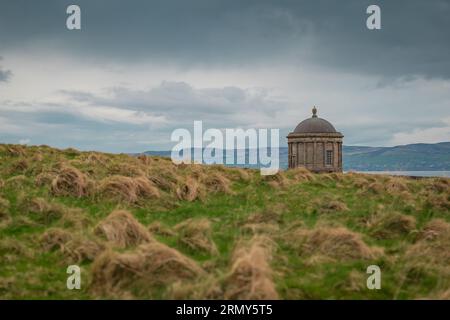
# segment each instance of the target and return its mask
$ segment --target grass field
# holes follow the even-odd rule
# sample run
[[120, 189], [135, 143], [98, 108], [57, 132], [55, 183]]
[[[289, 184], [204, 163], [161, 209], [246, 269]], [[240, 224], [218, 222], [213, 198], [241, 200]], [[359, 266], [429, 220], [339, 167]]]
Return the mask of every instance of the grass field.
[[[143, 156], [137, 157], [78, 151], [73, 149], [59, 150], [44, 146], [0, 145], [0, 299], [95, 299], [111, 298], [188, 299], [414, 299], [421, 298], [450, 299], [450, 179], [430, 178], [416, 180], [407, 178], [356, 174], [314, 174], [302, 169], [286, 171], [273, 176], [263, 177], [255, 170], [196, 165], [175, 165], [169, 159]], [[366, 286], [366, 268], [374, 263], [382, 269], [382, 286], [380, 290], [369, 290]], [[82, 270], [81, 290], [66, 289], [67, 265], [78, 264]]]

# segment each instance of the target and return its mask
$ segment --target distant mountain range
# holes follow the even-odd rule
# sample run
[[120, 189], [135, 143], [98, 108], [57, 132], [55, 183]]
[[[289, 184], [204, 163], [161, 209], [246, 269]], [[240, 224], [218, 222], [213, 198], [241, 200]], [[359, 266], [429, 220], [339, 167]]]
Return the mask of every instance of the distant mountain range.
[[450, 170], [450, 142], [443, 142], [434, 144], [413, 144], [391, 147], [366, 147], [344, 146], [343, 150], [344, 162], [344, 168], [348, 169], [363, 171], [425, 171]]
[[[345, 171], [353, 170], [358, 171], [445, 171], [450, 170], [450, 142], [441, 142], [443, 143], [429, 144], [420, 143], [391, 147], [343, 146], [343, 162]], [[287, 168], [288, 151], [286, 146], [280, 149], [280, 168]], [[144, 154], [170, 157], [171, 151], [146, 151]]]

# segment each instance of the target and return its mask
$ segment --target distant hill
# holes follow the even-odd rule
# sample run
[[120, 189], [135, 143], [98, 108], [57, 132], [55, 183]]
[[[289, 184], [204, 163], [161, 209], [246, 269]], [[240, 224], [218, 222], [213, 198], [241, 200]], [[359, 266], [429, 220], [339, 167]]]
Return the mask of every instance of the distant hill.
[[[346, 146], [343, 147], [344, 167], [345, 171], [353, 170], [360, 171], [433, 171], [450, 170], [450, 142], [444, 142], [433, 144], [413, 144], [391, 147]], [[280, 164], [281, 168], [287, 168], [288, 151], [286, 146], [280, 149]], [[144, 154], [157, 156], [170, 157], [170, 151], [148, 151]]]
[[434, 144], [413, 144], [391, 147], [368, 147], [344, 146], [343, 152], [344, 158], [344, 170], [374, 171], [423, 171], [446, 170], [450, 170], [450, 142], [443, 142]]

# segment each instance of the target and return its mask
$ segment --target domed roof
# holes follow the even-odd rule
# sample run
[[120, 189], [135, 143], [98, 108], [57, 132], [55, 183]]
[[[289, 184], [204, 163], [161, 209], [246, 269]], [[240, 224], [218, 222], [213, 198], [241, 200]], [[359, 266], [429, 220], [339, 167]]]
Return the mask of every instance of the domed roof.
[[335, 133], [337, 132], [333, 125], [331, 123], [324, 119], [317, 117], [317, 110], [315, 106], [312, 110], [313, 113], [312, 117], [307, 119], [303, 121], [298, 124], [294, 131], [294, 133]]

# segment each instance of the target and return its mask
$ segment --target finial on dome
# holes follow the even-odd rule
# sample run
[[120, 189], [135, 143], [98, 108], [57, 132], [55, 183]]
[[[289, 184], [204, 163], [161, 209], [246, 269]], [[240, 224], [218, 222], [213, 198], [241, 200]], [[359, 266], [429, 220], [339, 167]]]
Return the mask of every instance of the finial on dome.
[[317, 108], [314, 106], [312, 109], [312, 113], [313, 113], [312, 117], [315, 118], [317, 117]]

